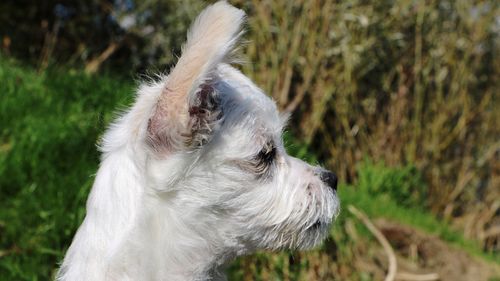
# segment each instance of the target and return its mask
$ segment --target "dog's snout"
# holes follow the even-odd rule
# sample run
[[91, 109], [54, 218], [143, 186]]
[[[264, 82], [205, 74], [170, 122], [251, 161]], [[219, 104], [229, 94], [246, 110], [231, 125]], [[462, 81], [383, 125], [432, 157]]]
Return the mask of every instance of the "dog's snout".
[[324, 183], [334, 190], [337, 190], [337, 176], [333, 173], [329, 171], [325, 171], [321, 173], [320, 178]]

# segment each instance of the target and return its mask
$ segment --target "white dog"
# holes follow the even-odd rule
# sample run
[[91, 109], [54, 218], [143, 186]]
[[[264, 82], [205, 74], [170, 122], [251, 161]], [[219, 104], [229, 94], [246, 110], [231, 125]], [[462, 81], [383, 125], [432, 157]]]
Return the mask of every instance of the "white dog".
[[336, 178], [333, 173], [310, 165], [286, 154], [281, 135], [286, 118], [280, 116], [274, 103], [250, 80], [229, 64], [245, 17], [244, 13], [224, 2], [219, 2], [205, 9], [192, 25], [180, 58], [168, 76], [139, 88], [135, 105], [109, 128], [104, 137], [102, 147], [102, 161], [87, 203], [87, 214], [66, 255], [58, 275], [58, 280], [205, 280], [224, 279], [223, 265], [236, 256], [247, 254], [259, 249], [307, 249], [319, 244], [327, 234], [332, 220], [339, 212], [339, 203], [336, 193]]

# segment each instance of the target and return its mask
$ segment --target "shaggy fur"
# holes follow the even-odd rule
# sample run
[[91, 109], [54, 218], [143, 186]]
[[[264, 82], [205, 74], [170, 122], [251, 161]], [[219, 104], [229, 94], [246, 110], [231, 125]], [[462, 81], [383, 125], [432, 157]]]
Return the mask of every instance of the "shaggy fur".
[[232, 258], [262, 249], [278, 250], [288, 248], [307, 249], [319, 244], [326, 235], [333, 218], [339, 213], [339, 202], [335, 192], [336, 180], [333, 174], [318, 167], [311, 166], [287, 154], [283, 145], [281, 133], [286, 119], [280, 116], [274, 103], [244, 75], [230, 65], [232, 54], [237, 42], [245, 14], [225, 2], [219, 2], [203, 10], [192, 26], [180, 59], [169, 75], [155, 83], [145, 84], [139, 88], [134, 105], [106, 131], [101, 147], [102, 159], [87, 205], [87, 214], [67, 252], [57, 278], [61, 280], [203, 280], [224, 279], [222, 266]]

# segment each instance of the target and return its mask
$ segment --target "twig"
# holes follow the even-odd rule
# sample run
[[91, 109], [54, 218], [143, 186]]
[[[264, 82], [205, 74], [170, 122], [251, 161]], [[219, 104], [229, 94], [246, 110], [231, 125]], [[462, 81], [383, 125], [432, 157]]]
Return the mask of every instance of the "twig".
[[108, 59], [120, 46], [120, 42], [116, 42], [112, 41], [107, 47], [100, 55], [93, 59], [88, 62], [85, 67], [85, 72], [89, 74], [91, 74], [96, 73], [99, 69], [102, 63]]
[[58, 39], [58, 35], [61, 25], [61, 19], [57, 19], [54, 24], [51, 32], [47, 31], [45, 35], [43, 48], [42, 49], [39, 68], [38, 71], [40, 72], [46, 69], [47, 68], [51, 58], [54, 49], [56, 45]]
[[14, 245], [8, 249], [4, 250], [0, 249], [0, 258], [13, 254], [19, 254], [21, 253], [21, 249], [16, 245]]
[[392, 248], [387, 240], [381, 232], [374, 226], [366, 215], [353, 206], [349, 204], [348, 209], [349, 211], [360, 220], [362, 221], [369, 230], [376, 238], [382, 246], [388, 257], [389, 266], [388, 268], [388, 272], [384, 280], [387, 281], [392, 281], [395, 279], [397, 268], [397, 263], [395, 254]]
[[396, 279], [400, 280], [415, 281], [432, 281], [437, 280], [439, 279], [439, 275], [437, 273], [421, 274], [417, 274], [400, 272], [396, 274]]

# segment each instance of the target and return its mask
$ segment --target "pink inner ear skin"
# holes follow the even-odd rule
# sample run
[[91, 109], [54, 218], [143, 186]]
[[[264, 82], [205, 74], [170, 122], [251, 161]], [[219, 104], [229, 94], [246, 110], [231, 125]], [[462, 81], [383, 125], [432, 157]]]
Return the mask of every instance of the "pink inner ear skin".
[[152, 147], [154, 151], [162, 156], [167, 155], [173, 152], [203, 146], [209, 139], [216, 122], [221, 118], [222, 114], [216, 95], [215, 89], [212, 84], [206, 83], [195, 93], [193, 104], [188, 106], [188, 102], [186, 97], [175, 93], [166, 88], [160, 97], [153, 112], [154, 112], [148, 121], [147, 131], [148, 133], [147, 143]]
[[188, 129], [190, 133], [186, 140], [186, 144], [191, 148], [200, 147], [209, 141], [218, 120], [222, 118], [222, 112], [216, 91], [212, 84], [207, 83], [202, 85], [200, 89], [196, 93], [195, 99], [189, 109], [189, 122]]
[[147, 142], [154, 150], [154, 151], [163, 155], [182, 149], [182, 144], [184, 143], [183, 136], [185, 136], [187, 131], [186, 128], [186, 106], [185, 95], [177, 95], [166, 87], [157, 102], [153, 114], [148, 121], [147, 132]]
[[194, 105], [189, 108], [189, 112], [190, 116], [199, 115], [197, 114], [203, 113], [204, 103], [206, 104], [206, 100], [211, 92], [213, 92], [213, 88], [211, 86], [207, 85], [203, 85], [201, 89], [199, 90], [198, 95], [196, 102], [198, 102], [199, 100], [200, 105]]

